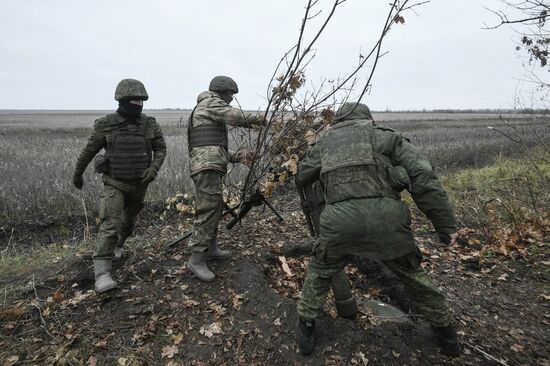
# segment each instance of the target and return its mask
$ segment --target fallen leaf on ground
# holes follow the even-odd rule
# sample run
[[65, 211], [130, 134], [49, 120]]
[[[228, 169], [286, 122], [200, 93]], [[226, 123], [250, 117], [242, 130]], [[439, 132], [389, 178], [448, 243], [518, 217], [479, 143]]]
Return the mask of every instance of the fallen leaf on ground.
[[163, 358], [168, 357], [166, 358], [171, 358], [176, 354], [179, 352], [178, 347], [175, 345], [171, 345], [173, 346], [166, 346], [162, 348], [162, 353], [161, 357]]
[[289, 276], [293, 276], [292, 272], [291, 272], [287, 262], [285, 256], [279, 256], [278, 258], [281, 263], [281, 266], [284, 272]]
[[184, 337], [185, 336], [181, 333], [180, 333], [176, 335], [174, 335], [172, 336], [174, 344], [177, 345], [179, 345], [183, 339]]
[[215, 334], [221, 334], [222, 332], [220, 324], [215, 322], [211, 324], [200, 328], [199, 333], [209, 338], [210, 338]]
[[19, 361], [19, 357], [16, 355], [15, 355], [7, 357], [4, 361], [4, 365], [6, 366], [10, 366], [14, 365]]
[[518, 344], [514, 344], [509, 348], [518, 353], [520, 352], [523, 352], [524, 350], [524, 346]]

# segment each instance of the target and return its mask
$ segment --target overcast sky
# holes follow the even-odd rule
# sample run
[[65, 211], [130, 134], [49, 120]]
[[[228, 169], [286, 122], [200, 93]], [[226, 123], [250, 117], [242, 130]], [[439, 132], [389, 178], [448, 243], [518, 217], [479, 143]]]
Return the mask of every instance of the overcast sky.
[[[143, 81], [150, 95], [146, 108], [192, 108], [199, 92], [206, 90], [211, 77], [221, 74], [232, 76], [237, 82], [241, 91], [237, 96], [243, 108], [256, 109], [265, 105], [266, 86], [276, 65], [286, 50], [295, 43], [306, 0], [203, 0], [199, 1], [167, 0], [99, 0], [89, 1], [59, 0], [2, 0], [0, 10], [0, 109], [115, 109], [114, 90], [119, 79], [130, 77]], [[433, 0], [417, 9], [418, 16], [412, 13], [405, 14], [405, 24], [396, 26], [388, 36], [384, 50], [389, 52], [380, 62], [374, 78], [372, 91], [364, 100], [372, 109], [511, 108], [518, 80], [523, 74], [523, 62], [514, 49], [517, 36], [512, 29], [483, 30], [483, 23], [495, 24], [496, 19], [485, 7], [498, 9], [503, 7], [499, 0]], [[337, 11], [316, 48], [317, 53], [306, 74], [310, 84], [344, 75], [357, 63], [358, 54], [371, 47], [379, 32], [388, 8], [388, 0], [348, 0]], [[324, 10], [311, 25], [315, 27], [327, 12], [331, 1], [321, 0], [317, 9]]]

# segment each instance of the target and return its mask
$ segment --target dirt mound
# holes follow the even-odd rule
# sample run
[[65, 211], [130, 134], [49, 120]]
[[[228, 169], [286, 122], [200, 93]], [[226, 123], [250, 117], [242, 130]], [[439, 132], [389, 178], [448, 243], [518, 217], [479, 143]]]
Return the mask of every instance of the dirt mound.
[[[433, 342], [430, 327], [417, 316], [409, 322], [383, 322], [362, 306], [356, 322], [337, 318], [331, 300], [327, 302], [326, 317], [317, 322], [317, 346], [313, 356], [303, 357], [297, 353], [295, 343], [296, 301], [307, 264], [307, 257], [284, 257], [284, 248], [308, 241], [302, 218], [289, 212], [284, 226], [265, 213], [253, 212], [243, 225], [230, 232], [221, 230], [220, 246], [234, 251], [233, 259], [210, 264], [218, 279], [208, 284], [197, 280], [183, 267], [187, 254], [183, 245], [169, 252], [162, 250], [162, 244], [177, 233], [167, 228], [150, 229], [135, 238], [125, 258], [115, 266], [115, 276], [121, 285], [117, 291], [98, 296], [93, 289], [93, 270], [90, 256], [80, 256], [34, 273], [21, 274], [10, 281], [22, 283], [21, 290], [2, 307], [0, 313], [0, 360], [5, 364], [23, 363], [67, 365], [146, 365], [150, 364], [199, 365], [269, 364], [274, 365], [404, 365], [454, 364], [459, 365], [496, 364], [548, 364], [547, 344], [548, 278], [547, 263], [522, 261], [505, 262], [493, 268], [472, 271], [465, 268], [459, 256], [432, 246], [429, 235], [419, 238], [426, 257], [426, 267], [447, 291], [465, 347], [464, 356], [453, 360], [440, 355]], [[362, 299], [378, 299], [408, 309], [400, 288], [390, 278], [357, 263], [347, 268], [356, 296]], [[284, 259], [291, 274], [281, 266]]]

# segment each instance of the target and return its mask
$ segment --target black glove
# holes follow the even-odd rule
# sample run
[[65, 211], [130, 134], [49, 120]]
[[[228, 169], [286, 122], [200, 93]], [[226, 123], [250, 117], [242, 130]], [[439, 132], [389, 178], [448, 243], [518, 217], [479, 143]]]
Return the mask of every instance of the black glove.
[[143, 173], [141, 177], [141, 183], [144, 184], [148, 183], [152, 181], [156, 178], [157, 173], [155, 169], [152, 167], [148, 167]]
[[83, 185], [83, 178], [82, 174], [77, 174], [75, 173], [72, 180], [74, 186], [78, 189], [82, 189]]

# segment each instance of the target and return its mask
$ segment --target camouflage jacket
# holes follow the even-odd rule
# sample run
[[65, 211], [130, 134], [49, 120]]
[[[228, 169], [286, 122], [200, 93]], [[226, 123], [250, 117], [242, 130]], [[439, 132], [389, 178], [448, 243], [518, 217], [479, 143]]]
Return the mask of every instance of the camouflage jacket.
[[[378, 126], [372, 126], [372, 121], [358, 109], [332, 128], [321, 135], [318, 142], [300, 163], [296, 179], [298, 184], [306, 185], [316, 180], [321, 179], [326, 206], [321, 214], [320, 243], [353, 255], [374, 257], [382, 260], [391, 259], [404, 255], [416, 248], [410, 226], [410, 215], [407, 205], [400, 200], [399, 191], [406, 187], [419, 208], [432, 222], [438, 232], [450, 234], [456, 231], [457, 224], [446, 193], [435, 175], [427, 158], [422, 154], [402, 135], [389, 128]], [[390, 171], [396, 167], [405, 170], [403, 188], [394, 187]]]
[[[257, 122], [257, 117], [252, 114], [244, 114], [240, 109], [232, 107], [220, 97], [218, 93], [210, 91], [200, 93], [197, 99], [197, 105], [194, 110], [192, 118], [193, 126], [202, 126], [210, 124], [223, 124], [249, 128], [252, 124]], [[205, 170], [214, 170], [226, 175], [228, 163], [233, 159], [230, 152], [221, 146], [202, 146], [193, 148], [190, 152], [190, 166], [191, 176]]]
[[[77, 159], [75, 170], [75, 175], [83, 174], [89, 164], [98, 152], [107, 147], [107, 143], [106, 136], [112, 132], [112, 128], [106, 115], [95, 121], [93, 130], [88, 140], [86, 145], [81, 152]], [[155, 118], [142, 114], [136, 123], [144, 123], [141, 121], [147, 121], [146, 139], [150, 142], [151, 149], [153, 153], [153, 158], [151, 165], [157, 172], [162, 165], [166, 156], [166, 143], [161, 129]], [[123, 123], [127, 120], [117, 112], [116, 117], [119, 123]], [[104, 177], [104, 181], [113, 181], [113, 179], [108, 179], [108, 177]], [[139, 128], [136, 125], [136, 130]]]

